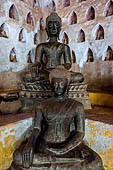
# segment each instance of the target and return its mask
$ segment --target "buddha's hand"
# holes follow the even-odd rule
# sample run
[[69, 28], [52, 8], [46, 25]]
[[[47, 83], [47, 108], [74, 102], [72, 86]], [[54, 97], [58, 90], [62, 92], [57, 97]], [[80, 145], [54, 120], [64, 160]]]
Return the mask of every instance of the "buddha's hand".
[[48, 148], [47, 150], [57, 155], [60, 155], [65, 154], [72, 150], [82, 142], [78, 142], [76, 145], [72, 143], [73, 144], [67, 144], [58, 148]]
[[31, 165], [33, 161], [33, 147], [29, 145], [26, 145], [23, 150], [22, 160], [23, 164], [24, 169], [25, 168], [29, 168]]
[[31, 70], [32, 74], [36, 74], [37, 75], [39, 71], [39, 67], [38, 64], [33, 64]]

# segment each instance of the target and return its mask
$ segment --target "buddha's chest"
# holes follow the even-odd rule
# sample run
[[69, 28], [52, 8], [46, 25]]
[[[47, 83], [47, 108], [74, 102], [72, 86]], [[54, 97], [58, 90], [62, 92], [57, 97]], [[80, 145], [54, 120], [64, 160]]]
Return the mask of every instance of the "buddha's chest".
[[48, 59], [53, 59], [51, 58], [58, 59], [60, 58], [58, 57], [61, 57], [65, 51], [64, 48], [64, 46], [62, 45], [56, 44], [58, 45], [54, 44], [56, 45], [52, 44], [54, 45], [50, 44], [52, 45], [46, 47], [43, 49], [43, 53], [45, 57], [48, 57]]

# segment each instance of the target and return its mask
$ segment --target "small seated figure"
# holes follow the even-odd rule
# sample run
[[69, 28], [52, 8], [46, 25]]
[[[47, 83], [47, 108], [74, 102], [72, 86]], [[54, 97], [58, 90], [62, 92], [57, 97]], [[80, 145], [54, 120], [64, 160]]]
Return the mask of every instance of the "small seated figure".
[[38, 170], [36, 169], [45, 170], [47, 167], [47, 170], [57, 170], [55, 169], [62, 170], [103, 170], [103, 167], [101, 159], [96, 153], [87, 146], [86, 146], [82, 140], [84, 136], [85, 130], [84, 110], [83, 105], [77, 101], [67, 97], [67, 92], [71, 76], [70, 72], [62, 66], [57, 66], [57, 68], [52, 70], [49, 76], [53, 93], [54, 93], [54, 96], [42, 102], [37, 106], [36, 113], [34, 120], [34, 125], [33, 130], [31, 135], [28, 139], [26, 143], [22, 144], [19, 149], [14, 152], [14, 157], [13, 162], [11, 166], [11, 170], [23, 170], [27, 169], [32, 170]]
[[[59, 35], [61, 30], [62, 23], [61, 22], [61, 18], [54, 12], [53, 12], [47, 17], [46, 22], [46, 30], [48, 37], [49, 41], [44, 43], [39, 44], [36, 48], [35, 59], [35, 61], [33, 65], [32, 72], [35, 73], [36, 80], [49, 80], [49, 74], [52, 69], [56, 68], [57, 65], [62, 65], [67, 69], [69, 70], [70, 69], [72, 64], [71, 57], [70, 49], [68, 45], [66, 44], [61, 43], [57, 41], [59, 39]], [[71, 82], [73, 82], [80, 83], [84, 81], [84, 78], [82, 74], [80, 73], [71, 72], [72, 76], [71, 77]]]

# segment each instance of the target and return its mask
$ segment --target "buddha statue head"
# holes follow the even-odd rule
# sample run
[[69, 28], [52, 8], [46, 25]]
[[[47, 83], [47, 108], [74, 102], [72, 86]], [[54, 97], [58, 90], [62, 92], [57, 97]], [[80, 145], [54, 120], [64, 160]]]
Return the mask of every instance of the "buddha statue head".
[[61, 18], [56, 14], [58, 13], [53, 12], [47, 17], [46, 22], [46, 31], [48, 36], [48, 40], [50, 37], [57, 37], [59, 40], [59, 36], [61, 29], [62, 23]]
[[68, 88], [68, 86], [70, 82], [71, 77], [71, 73], [66, 69], [65, 70], [64, 66], [60, 65], [58, 66], [54, 69], [53, 69], [49, 75], [49, 79], [51, 84], [52, 90], [57, 98], [59, 96], [64, 96], [65, 93]]

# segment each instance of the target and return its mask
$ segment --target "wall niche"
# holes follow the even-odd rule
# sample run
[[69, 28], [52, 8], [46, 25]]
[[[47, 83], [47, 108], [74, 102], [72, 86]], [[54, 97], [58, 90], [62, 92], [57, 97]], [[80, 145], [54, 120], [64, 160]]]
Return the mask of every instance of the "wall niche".
[[62, 39], [62, 43], [67, 44], [69, 44], [69, 40], [68, 36], [66, 32], [64, 32], [63, 35]]
[[30, 64], [32, 63], [32, 58], [31, 60], [32, 56], [32, 52], [31, 49], [28, 53], [27, 58], [27, 63]]
[[95, 40], [99, 40], [104, 39], [104, 30], [102, 26], [100, 25], [99, 25], [96, 30], [96, 36]]
[[16, 8], [14, 4], [10, 7], [9, 12], [9, 17], [15, 19], [15, 20], [19, 20], [19, 16]]
[[76, 56], [74, 51], [72, 49], [72, 63], [76, 63]]
[[51, 0], [47, 6], [49, 13], [57, 11], [56, 10], [56, 5], [54, 1], [55, 0]]
[[105, 56], [104, 62], [105, 61], [113, 61], [113, 51], [109, 45], [108, 47], [105, 53], [106, 53]]
[[10, 52], [10, 57], [9, 55], [10, 59], [10, 62], [17, 62], [16, 55], [16, 51], [14, 47], [13, 47], [11, 51]]
[[19, 41], [25, 43], [26, 41], [25, 29], [22, 28], [20, 31], [19, 36]]
[[44, 31], [45, 30], [45, 26], [43, 17], [41, 17], [39, 23], [39, 27], [41, 31]]
[[34, 35], [34, 44], [38, 45], [38, 34], [36, 32]]
[[109, 0], [106, 5], [104, 10], [104, 14], [106, 17], [109, 16], [113, 15], [113, 1], [111, 0]]
[[70, 25], [72, 25], [77, 23], [77, 16], [75, 12], [76, 11], [72, 11], [70, 15], [69, 14], [68, 23]]
[[37, 0], [33, 0], [33, 7], [40, 7], [39, 1]]
[[4, 22], [0, 27], [0, 37], [8, 38], [9, 36], [9, 30], [6, 24]]
[[92, 50], [89, 48], [87, 54], [87, 62], [86, 60], [87, 64], [89, 62], [94, 62], [94, 59]]
[[28, 24], [34, 26], [34, 22], [33, 17], [31, 12], [30, 11], [27, 15], [27, 21], [26, 19], [27, 23]]
[[95, 19], [95, 11], [93, 7], [91, 7], [93, 6], [89, 7], [86, 13], [86, 19], [87, 21]]
[[65, 7], [71, 6], [70, 5], [70, 0], [63, 0], [62, 2], [62, 6]]
[[79, 32], [78, 31], [77, 43], [84, 42], [85, 42], [85, 34], [83, 30], [81, 28]]

